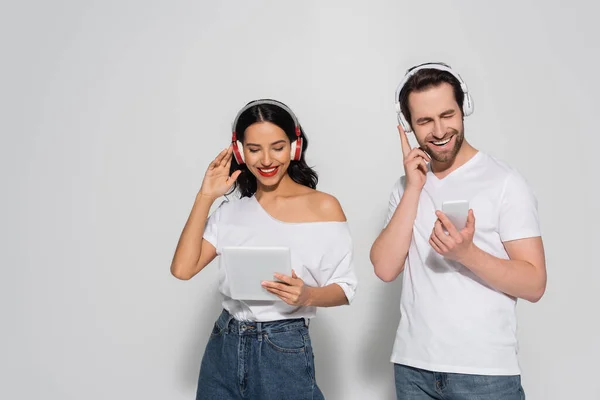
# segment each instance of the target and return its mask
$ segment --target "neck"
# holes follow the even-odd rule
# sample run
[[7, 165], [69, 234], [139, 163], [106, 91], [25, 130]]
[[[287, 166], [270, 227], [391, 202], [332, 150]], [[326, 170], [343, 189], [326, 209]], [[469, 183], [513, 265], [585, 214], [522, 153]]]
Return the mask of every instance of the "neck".
[[459, 151], [454, 159], [447, 162], [441, 162], [433, 160], [431, 162], [431, 170], [437, 177], [441, 179], [448, 175], [471, 159], [478, 151], [478, 150], [472, 147], [465, 139]]
[[294, 187], [298, 184], [292, 180], [289, 174], [285, 174], [278, 184], [271, 186], [267, 186], [263, 185], [259, 182], [257, 182], [257, 190], [254, 196], [259, 200], [263, 198], [273, 198], [279, 196], [285, 196], [292, 192]]

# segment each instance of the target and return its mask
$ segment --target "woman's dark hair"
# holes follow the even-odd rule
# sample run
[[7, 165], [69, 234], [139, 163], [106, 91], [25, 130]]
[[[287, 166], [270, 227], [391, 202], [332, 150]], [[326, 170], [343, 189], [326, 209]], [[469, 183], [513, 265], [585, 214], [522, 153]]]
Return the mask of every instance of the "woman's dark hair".
[[[408, 105], [408, 98], [410, 93], [414, 91], [421, 91], [432, 87], [436, 87], [444, 83], [450, 84], [453, 88], [455, 99], [462, 114], [462, 110], [464, 99], [464, 93], [457, 78], [449, 72], [431, 68], [425, 68], [420, 70], [410, 77], [404, 85], [399, 95], [399, 101], [402, 113], [406, 118], [407, 122], [411, 125], [411, 114]], [[425, 64], [421, 64], [410, 68], [407, 73], [420, 66]], [[448, 65], [441, 63], [435, 63], [440, 64], [449, 67]]]
[[[246, 129], [251, 125], [258, 122], [269, 122], [276, 125], [284, 131], [291, 143], [297, 139], [295, 128], [294, 120], [290, 114], [283, 108], [272, 104], [260, 103], [247, 109], [239, 116], [236, 126], [233, 128], [237, 134], [237, 139], [243, 143]], [[318, 182], [318, 176], [316, 172], [306, 164], [305, 157], [305, 152], [308, 146], [308, 141], [301, 126], [299, 125], [300, 130], [303, 141], [303, 146], [300, 160], [296, 161], [292, 160], [288, 168], [287, 172], [293, 181], [302, 185], [315, 189]], [[231, 191], [239, 190], [241, 197], [251, 197], [257, 191], [257, 181], [255, 176], [250, 172], [245, 164], [241, 165], [236, 162], [235, 158], [232, 158], [230, 170], [230, 175], [237, 170], [242, 170]]]

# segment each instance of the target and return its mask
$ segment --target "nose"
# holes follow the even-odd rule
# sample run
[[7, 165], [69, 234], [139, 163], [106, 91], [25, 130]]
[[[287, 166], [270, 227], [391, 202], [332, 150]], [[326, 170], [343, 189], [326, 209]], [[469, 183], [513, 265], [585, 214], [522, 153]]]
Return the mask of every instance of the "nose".
[[266, 152], [263, 152], [263, 156], [261, 160], [261, 162], [262, 166], [267, 167], [268, 167], [271, 165], [272, 161], [271, 159], [268, 151], [264, 151]]
[[437, 139], [441, 139], [445, 136], [445, 132], [446, 130], [444, 125], [443, 125], [441, 120], [438, 119], [434, 121], [434, 129], [432, 133], [433, 136]]

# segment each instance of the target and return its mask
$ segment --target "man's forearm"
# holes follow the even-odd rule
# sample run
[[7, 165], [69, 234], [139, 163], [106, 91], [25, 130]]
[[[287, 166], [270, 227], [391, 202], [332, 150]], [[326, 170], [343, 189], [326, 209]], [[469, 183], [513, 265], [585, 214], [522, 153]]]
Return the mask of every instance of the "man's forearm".
[[493, 288], [508, 295], [518, 298], [522, 298], [532, 302], [537, 302], [542, 296], [544, 292], [546, 283], [546, 276], [545, 271], [537, 268], [532, 264], [526, 261], [518, 260], [502, 259], [494, 256], [482, 250], [473, 244], [472, 248], [466, 256], [460, 262]]
[[403, 271], [405, 262], [411, 242], [413, 231], [413, 227], [417, 212], [419, 198], [421, 191], [420, 189], [411, 189], [407, 188], [399, 202], [398, 206], [387, 226], [380, 234], [372, 246], [370, 254], [370, 258], [375, 270], [376, 275], [381, 279], [385, 281], [392, 281]]

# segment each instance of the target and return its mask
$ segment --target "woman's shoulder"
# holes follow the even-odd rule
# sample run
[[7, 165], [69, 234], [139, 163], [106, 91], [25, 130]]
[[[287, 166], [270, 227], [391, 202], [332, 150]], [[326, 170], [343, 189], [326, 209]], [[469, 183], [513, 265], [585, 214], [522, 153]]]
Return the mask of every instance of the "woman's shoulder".
[[321, 191], [313, 190], [308, 197], [308, 201], [311, 209], [315, 212], [320, 221], [342, 222], [346, 222], [346, 217], [340, 203], [337, 198], [330, 194]]

